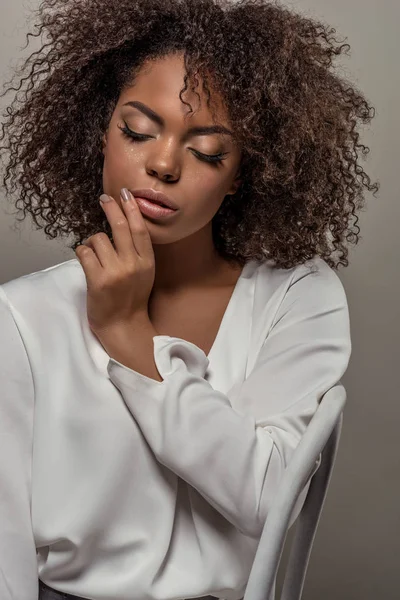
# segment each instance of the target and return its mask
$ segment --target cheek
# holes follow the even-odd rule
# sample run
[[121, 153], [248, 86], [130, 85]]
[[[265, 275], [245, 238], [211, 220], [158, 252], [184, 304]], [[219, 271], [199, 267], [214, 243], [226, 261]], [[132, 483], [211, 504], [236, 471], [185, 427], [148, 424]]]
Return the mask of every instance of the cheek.
[[194, 187], [193, 204], [189, 201], [187, 205], [188, 209], [186, 213], [189, 218], [192, 217], [195, 222], [200, 222], [204, 224], [208, 223], [215, 215], [218, 211], [223, 201], [225, 195], [223, 191], [219, 189], [219, 187], [208, 185], [198, 186], [197, 190], [201, 190], [200, 194]]
[[202, 206], [204, 206], [208, 213], [215, 214], [222, 203], [227, 192], [227, 184], [225, 178], [221, 178], [221, 174], [208, 174], [205, 176], [203, 172], [201, 179], [197, 183], [194, 189], [199, 191], [202, 199]]
[[104, 156], [103, 169], [103, 181], [105, 181], [112, 185], [113, 181], [130, 181], [132, 178], [132, 167], [136, 161], [135, 155], [127, 148], [123, 144], [113, 143], [115, 144], [110, 143]]

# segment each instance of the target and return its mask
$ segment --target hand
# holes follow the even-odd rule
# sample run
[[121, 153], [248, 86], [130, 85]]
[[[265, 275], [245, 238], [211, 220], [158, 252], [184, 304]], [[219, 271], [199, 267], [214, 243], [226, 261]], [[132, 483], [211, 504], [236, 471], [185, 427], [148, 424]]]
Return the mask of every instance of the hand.
[[105, 232], [101, 232], [94, 235], [77, 247], [75, 252], [84, 270], [87, 282], [87, 316], [90, 327], [94, 333], [106, 332], [111, 328], [130, 325], [143, 315], [148, 315], [148, 302], [155, 278], [155, 261], [151, 239], [145, 221], [135, 200], [131, 194], [132, 200], [126, 202], [121, 198], [122, 209], [110, 195], [110, 202], [101, 203], [112, 229], [116, 250]]

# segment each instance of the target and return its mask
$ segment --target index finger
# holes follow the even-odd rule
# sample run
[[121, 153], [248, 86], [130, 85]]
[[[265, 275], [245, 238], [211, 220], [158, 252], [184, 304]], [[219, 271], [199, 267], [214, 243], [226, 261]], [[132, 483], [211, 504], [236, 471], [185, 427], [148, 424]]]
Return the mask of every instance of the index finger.
[[112, 230], [115, 249], [118, 256], [123, 260], [128, 260], [133, 258], [137, 258], [138, 255], [132, 230], [132, 208], [125, 205], [133, 203], [122, 200], [121, 203], [124, 209], [120, 207], [113, 197], [103, 193], [100, 197], [100, 203], [105, 213]]

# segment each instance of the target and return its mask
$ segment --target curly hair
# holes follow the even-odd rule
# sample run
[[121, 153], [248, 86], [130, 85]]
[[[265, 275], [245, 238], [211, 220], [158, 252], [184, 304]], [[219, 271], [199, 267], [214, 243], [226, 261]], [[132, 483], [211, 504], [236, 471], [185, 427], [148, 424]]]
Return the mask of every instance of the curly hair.
[[97, 231], [104, 231], [112, 242], [112, 230], [97, 200], [102, 191], [103, 154], [101, 141], [124, 85], [131, 84], [145, 60], [182, 51], [186, 73], [179, 99], [189, 84], [194, 92], [201, 76], [210, 107], [210, 88], [222, 94], [236, 138], [242, 149], [241, 170], [242, 184], [235, 194], [226, 196], [212, 222], [213, 243], [219, 255], [228, 261], [244, 265], [247, 261], [271, 259], [278, 268], [290, 268], [319, 254], [332, 268], [348, 265], [346, 242], [359, 243], [356, 211], [363, 206], [365, 188], [376, 193], [379, 188], [357, 163], [359, 149], [365, 156], [370, 149], [359, 142], [358, 122], [369, 123], [375, 112], [359, 90], [331, 71], [333, 58], [351, 47], [334, 39], [335, 28], [293, 12], [275, 2], [260, 0], [133, 0], [43, 0], [37, 11], [39, 23], [34, 26], [38, 33], [25, 36], [40, 37], [45, 30], [49, 40], [33, 53], [13, 76], [22, 75], [31, 65], [29, 74], [21, 78], [19, 88], [7, 88], [19, 91], [24, 81], [29, 81], [23, 100], [16, 96], [4, 115], [0, 149], [10, 153], [3, 180], [7, 196], [20, 187], [16, 208], [30, 214], [35, 224], [51, 237], [73, 234], [72, 250]]

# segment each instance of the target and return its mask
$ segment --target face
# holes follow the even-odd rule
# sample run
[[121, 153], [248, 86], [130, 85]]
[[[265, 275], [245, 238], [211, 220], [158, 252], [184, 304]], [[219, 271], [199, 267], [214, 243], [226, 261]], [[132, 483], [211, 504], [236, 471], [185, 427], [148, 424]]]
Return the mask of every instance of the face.
[[[226, 134], [199, 135], [189, 134], [188, 130], [194, 127], [215, 125], [206, 104], [206, 97], [201, 87], [196, 90], [201, 96], [201, 109], [196, 93], [186, 92], [182, 98], [191, 105], [195, 115], [184, 118], [190, 109], [179, 99], [179, 92], [183, 86], [184, 67], [182, 55], [171, 55], [164, 58], [146, 63], [135, 79], [134, 85], [122, 91], [103, 139], [104, 164], [103, 171], [103, 190], [121, 204], [120, 190], [123, 186], [129, 189], [150, 188], [167, 194], [180, 208], [166, 219], [154, 219], [143, 215], [152, 240], [153, 244], [171, 244], [207, 229], [211, 240], [211, 221], [227, 194], [234, 194], [242, 181], [238, 178], [241, 152], [230, 135]], [[216, 123], [232, 130], [223, 103], [216, 95], [212, 94], [217, 109]], [[158, 122], [142, 112], [137, 106], [125, 105], [129, 102], [141, 102], [159, 116]], [[207, 162], [205, 157], [222, 153], [222, 162]], [[129, 136], [129, 132], [140, 134], [143, 139], [138, 141]], [[121, 130], [126, 127], [126, 134]]]

